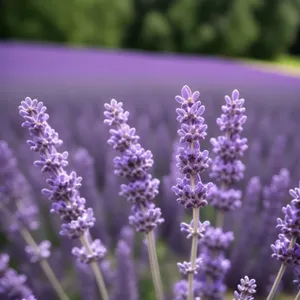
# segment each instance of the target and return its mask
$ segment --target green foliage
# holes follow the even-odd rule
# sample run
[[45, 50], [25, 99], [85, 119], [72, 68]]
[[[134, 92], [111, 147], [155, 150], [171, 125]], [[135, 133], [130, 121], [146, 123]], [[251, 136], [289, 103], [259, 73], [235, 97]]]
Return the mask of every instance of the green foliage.
[[151, 0], [55, 0], [51, 1], [29, 0], [1, 0], [0, 5], [0, 38], [12, 39], [61, 42], [73, 45], [88, 45], [106, 47], [146, 49], [144, 50], [213, 54], [229, 56], [247, 56], [270, 59], [275, 58], [287, 52], [290, 46], [294, 54], [300, 53], [299, 42], [295, 41], [300, 32], [300, 0]]
[[276, 58], [280, 55], [285, 53], [293, 41], [296, 36], [298, 27], [300, 24], [300, 0], [266, 0], [261, 2], [261, 4], [256, 13], [256, 19], [260, 29], [257, 41], [253, 45], [251, 51], [251, 56], [258, 58]]

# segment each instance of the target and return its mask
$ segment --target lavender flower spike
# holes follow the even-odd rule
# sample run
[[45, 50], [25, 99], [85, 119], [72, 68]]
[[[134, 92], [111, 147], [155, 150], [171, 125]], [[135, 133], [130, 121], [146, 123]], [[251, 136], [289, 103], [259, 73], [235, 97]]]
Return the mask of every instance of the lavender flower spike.
[[281, 232], [278, 237], [278, 239], [271, 247], [273, 251], [272, 257], [280, 261], [281, 265], [276, 278], [269, 294], [267, 300], [273, 299], [279, 284], [286, 269], [287, 265], [300, 266], [300, 245], [296, 241], [300, 234], [300, 182], [298, 187], [289, 191], [290, 195], [294, 198], [291, 202], [291, 204], [286, 206], [282, 208], [284, 215], [284, 219], [277, 218], [277, 228], [280, 228]]
[[150, 175], [149, 170], [153, 165], [153, 156], [150, 150], [145, 150], [138, 142], [140, 137], [136, 135], [136, 130], [127, 124], [129, 112], [123, 110], [123, 103], [117, 101], [113, 98], [111, 102], [104, 105], [105, 109], [104, 114], [105, 118], [104, 123], [113, 128], [109, 131], [111, 136], [107, 142], [121, 154], [114, 159], [115, 174], [126, 179], [127, 183], [121, 185], [121, 190], [120, 195], [125, 197], [128, 202], [132, 204], [132, 214], [129, 218], [129, 223], [139, 232], [145, 232], [148, 244], [148, 250], [151, 269], [155, 290], [157, 300], [164, 300], [163, 291], [156, 250], [153, 230], [165, 220], [161, 216], [161, 210], [155, 206], [154, 199], [158, 192], [159, 180], [154, 178]]
[[199, 173], [205, 171], [209, 166], [210, 160], [208, 150], [200, 151], [200, 142], [205, 139], [207, 127], [202, 116], [204, 112], [205, 108], [198, 99], [200, 94], [198, 91], [192, 92], [188, 86], [184, 86], [181, 91], [181, 95], [176, 96], [175, 99], [181, 106], [175, 110], [178, 116], [177, 119], [181, 125], [180, 129], [178, 130], [179, 140], [181, 146], [178, 151], [177, 160], [177, 166], [183, 177], [177, 179], [177, 184], [171, 188], [177, 197], [177, 202], [186, 208], [193, 208], [193, 218], [190, 224], [181, 223], [181, 231], [186, 232], [188, 238], [192, 236], [192, 244], [190, 262], [178, 263], [180, 271], [184, 274], [188, 274], [188, 300], [194, 299], [194, 275], [198, 272], [200, 260], [196, 260], [198, 244], [199, 238], [203, 237], [210, 222], [207, 221], [202, 224], [199, 219], [199, 209], [207, 204], [206, 198], [211, 187], [211, 183], [203, 184]]
[[98, 265], [95, 260], [99, 258], [99, 253], [98, 248], [101, 244], [98, 240], [92, 241], [89, 233], [89, 229], [94, 226], [95, 220], [92, 208], [85, 208], [85, 199], [80, 196], [81, 179], [75, 172], [67, 173], [65, 168], [68, 164], [68, 152], [61, 153], [57, 150], [63, 143], [58, 134], [48, 123], [49, 116], [46, 112], [47, 109], [42, 102], [38, 102], [38, 100], [26, 97], [25, 101], [22, 101], [19, 107], [19, 113], [26, 120], [22, 123], [22, 127], [27, 128], [32, 139], [27, 142], [32, 151], [39, 152], [40, 156], [40, 160], [35, 161], [34, 165], [41, 168], [43, 173], [49, 173], [50, 178], [46, 181], [49, 185], [49, 189], [43, 189], [42, 193], [47, 196], [52, 203], [51, 213], [55, 213], [59, 215], [62, 223], [60, 234], [73, 239], [79, 238], [83, 246], [82, 251], [71, 251], [80, 261], [84, 255], [86, 262], [89, 262], [94, 272], [101, 295], [104, 300], [108, 300], [108, 293], [104, 283], [103, 278]]
[[256, 289], [255, 291], [257, 285], [254, 283], [256, 282], [255, 279], [250, 279], [248, 278], [250, 277], [246, 276], [240, 280], [240, 284], [238, 286], [238, 291], [235, 291], [234, 294], [234, 299], [232, 300], [252, 300], [255, 298], [251, 295], [253, 295], [256, 293]]
[[29, 297], [33, 297], [31, 289], [25, 284], [27, 279], [25, 275], [20, 275], [13, 269], [9, 268], [9, 255], [2, 253], [0, 256], [0, 296], [2, 296], [9, 300], [20, 299], [33, 299]]
[[10, 233], [18, 230], [26, 243], [25, 250], [28, 254], [29, 260], [33, 263], [39, 262], [41, 267], [59, 298], [62, 300], [68, 300], [68, 297], [64, 291], [59, 281], [55, 275], [47, 260], [50, 256], [50, 251], [51, 245], [50, 241], [45, 240], [38, 244], [34, 239], [31, 232], [39, 228], [39, 221], [37, 216], [38, 212], [38, 207], [32, 202], [32, 194], [30, 190], [29, 184], [17, 166], [17, 161], [7, 143], [3, 141], [0, 141], [0, 199], [0, 212], [4, 212], [2, 218], [4, 225], [3, 227]]

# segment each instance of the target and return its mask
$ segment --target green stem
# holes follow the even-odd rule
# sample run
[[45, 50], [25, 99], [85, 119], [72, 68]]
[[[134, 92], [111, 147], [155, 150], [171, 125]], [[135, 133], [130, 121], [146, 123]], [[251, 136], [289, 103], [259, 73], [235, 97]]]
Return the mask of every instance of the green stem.
[[[282, 278], [287, 266], [285, 263], [282, 263], [275, 280], [267, 298], [267, 300], [272, 300], [275, 295]], [[289, 249], [291, 249], [294, 245], [296, 241], [296, 239], [297, 238], [293, 237], [290, 242]]]
[[[102, 300], [109, 300], [109, 297], [107, 289], [100, 269], [98, 265], [95, 261], [93, 261], [89, 263], [91, 267], [95, 276], [97, 284]], [[91, 251], [90, 243], [86, 235], [84, 235], [80, 237], [80, 240], [82, 244], [86, 250], [88, 254], [92, 254], [92, 249]]]
[[157, 255], [156, 251], [154, 233], [152, 229], [150, 232], [146, 234], [146, 236], [148, 244], [148, 250], [150, 265], [151, 272], [153, 280], [154, 287], [157, 300], [163, 300], [164, 298], [162, 284], [162, 282], [159, 267]]
[[[60, 283], [54, 273], [47, 260], [44, 259], [39, 262], [41, 267], [43, 271], [47, 277], [50, 283], [60, 299], [63, 300], [69, 300], [68, 296], [67, 295], [64, 291]], [[20, 232], [27, 244], [35, 248], [39, 248], [29, 231], [25, 228], [20, 228]]]
[[[199, 208], [197, 207], [198, 208], [193, 208], [193, 232], [194, 232], [193, 236], [191, 252], [191, 256], [190, 260], [191, 262], [191, 266], [192, 270], [195, 270], [197, 254], [198, 242], [198, 238], [197, 231], [198, 233], [199, 213]], [[193, 286], [194, 276], [194, 272], [190, 272], [188, 276], [188, 285], [189, 287], [188, 300], [193, 300], [194, 296], [194, 290]]]

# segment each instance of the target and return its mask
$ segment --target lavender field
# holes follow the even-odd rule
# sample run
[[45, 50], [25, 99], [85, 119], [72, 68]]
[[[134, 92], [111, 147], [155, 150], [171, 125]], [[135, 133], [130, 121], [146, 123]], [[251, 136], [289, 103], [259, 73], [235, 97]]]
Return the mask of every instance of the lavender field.
[[[115, 176], [113, 159], [117, 154], [107, 142], [109, 138], [109, 130], [103, 122], [104, 103], [109, 103], [112, 98], [122, 102], [130, 114], [129, 125], [136, 128], [141, 145], [153, 153], [152, 177], [160, 179], [159, 193], [155, 198], [156, 206], [160, 208], [165, 222], [159, 226], [156, 235], [158, 259], [160, 264], [166, 299], [186, 299], [172, 297], [172, 285], [181, 278], [176, 263], [188, 257], [191, 244], [180, 230], [180, 223], [189, 219], [191, 211], [180, 206], [172, 189], [178, 175], [175, 159], [178, 146], [178, 124], [176, 110], [178, 104], [174, 98], [185, 84], [200, 92], [200, 99], [205, 108], [203, 115], [208, 126], [206, 139], [201, 142], [201, 149], [207, 149], [212, 154], [212, 146], [209, 139], [221, 135], [216, 120], [220, 115], [225, 95], [230, 95], [234, 89], [239, 89], [240, 97], [244, 98], [247, 118], [242, 136], [248, 138], [248, 148], [242, 160], [245, 165], [244, 178], [234, 186], [242, 191], [242, 207], [226, 214], [224, 222], [224, 230], [234, 232], [234, 241], [225, 254], [232, 263], [225, 280], [229, 291], [235, 290], [240, 278], [246, 275], [257, 280], [257, 298], [267, 295], [281, 263], [271, 257], [272, 251], [270, 245], [274, 244], [280, 230], [276, 229], [277, 217], [283, 218], [282, 207], [291, 202], [290, 189], [298, 186], [300, 178], [300, 141], [298, 137], [300, 124], [300, 77], [267, 72], [235, 61], [205, 57], [189, 57], [116, 51], [77, 49], [47, 46], [3, 43], [0, 47], [0, 139], [6, 142], [17, 160], [18, 167], [28, 183], [25, 196], [38, 207], [40, 227], [34, 234], [37, 240], [49, 239], [52, 243], [52, 254], [48, 260], [70, 299], [98, 299], [96, 285], [91, 270], [85, 265], [76, 263], [70, 249], [76, 244], [59, 235], [60, 223], [58, 216], [48, 213], [52, 203], [40, 192], [46, 185], [46, 177], [33, 164], [37, 157], [26, 144], [29, 132], [20, 126], [23, 121], [18, 112], [18, 105], [28, 96], [43, 102], [50, 117], [49, 122], [63, 140], [62, 151], [69, 151], [69, 171], [75, 170], [82, 179], [81, 197], [86, 198], [86, 206], [93, 208], [96, 220], [91, 232], [93, 236], [99, 237], [108, 250], [100, 265], [105, 281], [112, 295], [110, 299], [141, 300], [155, 299], [148, 265], [147, 246], [142, 240], [142, 235], [127, 228], [130, 205], [119, 193], [123, 179]], [[27, 275], [27, 280], [37, 299], [57, 299], [42, 270], [29, 261], [24, 250], [24, 242], [16, 231], [12, 234], [7, 228], [9, 221], [1, 215], [1, 251], [9, 253], [13, 264], [19, 272]], [[289, 295], [297, 291], [293, 282], [293, 268], [287, 268], [280, 289]], [[200, 211], [201, 221], [208, 220], [215, 224], [215, 211], [209, 204]], [[7, 160], [0, 157], [0, 188], [5, 185], [5, 164]], [[204, 182], [212, 181], [207, 171], [200, 175]], [[125, 239], [128, 250], [125, 254], [120, 250]], [[127, 285], [134, 291], [128, 292]]]

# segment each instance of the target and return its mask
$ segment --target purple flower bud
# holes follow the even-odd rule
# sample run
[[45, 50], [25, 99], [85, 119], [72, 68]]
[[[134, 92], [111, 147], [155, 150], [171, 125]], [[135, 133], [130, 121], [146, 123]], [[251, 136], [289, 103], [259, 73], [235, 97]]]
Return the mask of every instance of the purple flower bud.
[[186, 275], [190, 273], [198, 274], [198, 272], [202, 264], [202, 259], [198, 258], [196, 260], [195, 268], [192, 268], [192, 266], [191, 262], [189, 262], [177, 263], [178, 269], [179, 267], [179, 272], [183, 274], [184, 275]]
[[[188, 284], [187, 280], [181, 280], [175, 284], [173, 288], [174, 300], [187, 300], [188, 296]], [[200, 287], [199, 283], [198, 281], [194, 281], [193, 285], [194, 291], [194, 295], [197, 296], [199, 295]], [[197, 299], [196, 297], [195, 300]]]
[[256, 287], [257, 287], [255, 279], [250, 279], [248, 278], [250, 277], [246, 276], [240, 280], [240, 284], [238, 286], [238, 291], [235, 291], [234, 294], [234, 300], [252, 300], [255, 298], [251, 295], [254, 295], [256, 292]]
[[93, 261], [97, 261], [103, 258], [105, 255], [107, 251], [99, 239], [95, 239], [91, 244], [90, 242], [90, 252], [88, 253], [85, 247], [80, 248], [76, 247], [75, 246], [72, 250], [72, 254], [77, 257], [78, 261], [87, 264], [91, 263]]
[[216, 208], [217, 209], [224, 211], [232, 211], [240, 207], [241, 205], [241, 199], [242, 195], [241, 191], [233, 189], [223, 190], [220, 189], [215, 185], [211, 188], [208, 199], [210, 203], [210, 205]]
[[194, 225], [194, 221], [193, 219], [190, 223], [190, 224], [185, 223], [181, 223], [180, 226], [180, 231], [188, 234], [187, 237], [188, 239], [195, 235], [197, 235], [198, 239], [200, 239], [204, 237], [205, 235], [205, 233], [210, 224], [209, 220], [202, 223], [199, 220], [197, 231], [195, 232], [193, 227]]
[[31, 262], [34, 263], [38, 262], [44, 259], [46, 259], [50, 257], [51, 251], [50, 253], [51, 243], [48, 240], [42, 241], [39, 245], [35, 246], [28, 245], [24, 248], [27, 253]]
[[202, 183], [202, 181], [198, 181], [194, 187], [191, 186], [191, 179], [190, 179], [186, 176], [182, 179], [178, 178], [177, 181], [177, 185], [172, 187], [172, 189], [177, 197], [177, 202], [187, 208], [203, 207], [203, 206], [207, 205], [207, 201], [206, 200], [207, 196], [209, 193], [212, 186], [212, 184], [211, 183], [205, 184]]
[[154, 207], [156, 206], [152, 203], [148, 205], [146, 209], [142, 210], [136, 207], [132, 207], [132, 213], [133, 213], [129, 218], [129, 224], [136, 228], [136, 231], [141, 232], [147, 233], [156, 228], [156, 227], [164, 222], [164, 220], [161, 216], [161, 209], [156, 207]]
[[274, 242], [276, 243], [271, 245], [271, 248], [273, 252], [272, 257], [275, 258], [283, 263], [288, 264], [300, 265], [300, 246], [296, 243], [294, 246], [290, 247], [290, 240], [283, 235], [284, 234], [279, 234], [279, 239]]
[[214, 254], [217, 250], [219, 252], [223, 252], [229, 248], [229, 246], [234, 239], [233, 232], [226, 232], [225, 234], [221, 228], [208, 227], [203, 238], [200, 242], [202, 246], [203, 245]]

